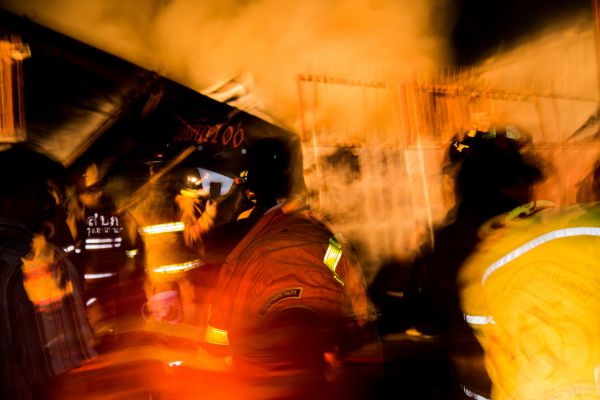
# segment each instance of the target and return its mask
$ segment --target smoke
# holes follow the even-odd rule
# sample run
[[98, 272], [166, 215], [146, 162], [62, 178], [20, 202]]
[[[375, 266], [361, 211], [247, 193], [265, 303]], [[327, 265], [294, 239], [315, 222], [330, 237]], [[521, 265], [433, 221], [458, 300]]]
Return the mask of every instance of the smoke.
[[[574, 184], [597, 155], [597, 146], [573, 146], [565, 141], [597, 110], [598, 88], [594, 35], [589, 14], [580, 20], [562, 21], [535, 36], [525, 37], [521, 45], [495, 55], [469, 70], [449, 72], [440, 82], [459, 95], [427, 94], [431, 83], [427, 74], [451, 63], [453, 57], [448, 37], [456, 17], [452, 0], [328, 0], [255, 0], [194, 1], [190, 0], [111, 0], [101, 1], [57, 0], [0, 0], [7, 9], [200, 91], [241, 76], [262, 109], [279, 125], [302, 134], [308, 187], [315, 192], [315, 203], [331, 215], [336, 228], [363, 243], [366, 252], [378, 256], [411, 254], [419, 238], [441, 219], [452, 203], [441, 172], [442, 154], [452, 134], [471, 127], [465, 124], [471, 115], [484, 111], [492, 122], [515, 124], [532, 135], [537, 147], [555, 168], [541, 195], [562, 205], [575, 202]], [[334, 154], [342, 144], [356, 153], [361, 174], [348, 183], [343, 169], [327, 164], [327, 156]], [[330, 82], [343, 77], [344, 84]], [[296, 81], [299, 74], [310, 79]]]
[[594, 27], [588, 15], [579, 15], [572, 18], [557, 22], [557, 26], [549, 28], [534, 37], [530, 37], [511, 51], [491, 57], [481, 67], [480, 87], [493, 88], [496, 92], [496, 96], [489, 95], [488, 101], [493, 103], [491, 118], [520, 126], [532, 136], [536, 150], [545, 160], [548, 179], [538, 189], [538, 198], [544, 198], [565, 205], [577, 203], [577, 182], [587, 174], [600, 154], [599, 142], [592, 138], [576, 140], [570, 140], [574, 133], [580, 130], [596, 113], [599, 95], [597, 60], [598, 50], [594, 35]]
[[[482, 120], [499, 126], [514, 125], [526, 136], [531, 136], [534, 149], [543, 162], [548, 179], [536, 189], [536, 198], [552, 201], [561, 206], [576, 203], [576, 183], [585, 176], [600, 154], [598, 141], [569, 142], [568, 138], [596, 113], [598, 93], [594, 31], [589, 18], [567, 21], [536, 36], [530, 35], [512, 50], [497, 53], [477, 66], [449, 71], [437, 77], [413, 75], [404, 79], [375, 82], [343, 80], [344, 76], [314, 74], [302, 82], [304, 129], [304, 151], [307, 186], [313, 190], [313, 205], [328, 214], [334, 228], [357, 240], [368, 261], [367, 269], [375, 270], [385, 254], [410, 259], [420, 241], [426, 240], [433, 226], [442, 223], [447, 212], [454, 204], [452, 186], [443, 170], [444, 157], [453, 135], [463, 133]], [[332, 165], [328, 160], [339, 151], [341, 145], [348, 147], [356, 155], [360, 173], [351, 183], [346, 182], [347, 170], [341, 162]]]
[[277, 122], [291, 130], [298, 130], [296, 75], [312, 70], [345, 75], [400, 74], [411, 68], [430, 69], [445, 63], [451, 56], [448, 52], [448, 31], [455, 17], [449, 1], [321, 0], [294, 0], [283, 2], [275, 0], [223, 0], [207, 2], [188, 0], [158, 0], [148, 1], [126, 0], [94, 1], [62, 0], [2, 0], [3, 7], [15, 13], [26, 16], [39, 23], [163, 75], [199, 91], [215, 84], [243, 74], [250, 74], [255, 97], [260, 101], [259, 107], [267, 111]]

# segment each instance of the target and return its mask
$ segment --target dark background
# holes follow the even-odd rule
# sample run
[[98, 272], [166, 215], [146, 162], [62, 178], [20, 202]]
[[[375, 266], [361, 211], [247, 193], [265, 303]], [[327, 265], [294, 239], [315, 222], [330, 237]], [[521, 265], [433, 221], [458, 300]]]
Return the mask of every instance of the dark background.
[[501, 50], [508, 50], [516, 45], [522, 40], [558, 23], [564, 23], [571, 17], [579, 16], [591, 22], [594, 17], [594, 0], [456, 0], [457, 4], [456, 22], [451, 35], [451, 42], [455, 52], [455, 64], [461, 66], [467, 66], [482, 60]]

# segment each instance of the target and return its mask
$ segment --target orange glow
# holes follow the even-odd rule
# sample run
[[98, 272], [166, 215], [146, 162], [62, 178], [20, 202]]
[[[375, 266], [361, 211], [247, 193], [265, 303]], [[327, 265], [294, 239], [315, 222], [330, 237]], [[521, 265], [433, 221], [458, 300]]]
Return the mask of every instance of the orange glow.
[[[600, 153], [597, 138], [598, 124], [584, 124], [598, 115], [596, 47], [592, 26], [576, 21], [528, 39], [512, 51], [493, 55], [490, 59], [468, 69], [445, 69], [451, 58], [444, 32], [434, 32], [438, 15], [452, 15], [452, 1], [376, 0], [291, 0], [284, 5], [278, 0], [229, 0], [202, 2], [178, 0], [141, 2], [60, 0], [7, 0], [4, 5], [47, 26], [140, 65], [213, 97], [239, 94], [249, 101], [236, 103], [248, 111], [297, 132], [301, 138], [310, 207], [326, 216], [332, 229], [351, 239], [360, 248], [368, 281], [389, 256], [410, 260], [423, 242], [431, 241], [433, 228], [455, 204], [452, 189], [443, 169], [443, 159], [453, 134], [495, 123], [514, 123], [532, 135], [533, 144], [549, 165], [548, 181], [536, 188], [538, 196], [564, 206], [575, 203], [575, 184]], [[519, 390], [531, 384], [521, 398], [532, 398], [535, 393], [576, 378], [564, 368], [579, 365], [587, 374], [573, 390], [600, 390], [597, 297], [589, 296], [594, 312], [570, 304], [581, 294], [598, 293], [595, 277], [582, 278], [591, 272], [577, 269], [554, 275], [532, 265], [530, 277], [547, 279], [524, 285], [522, 273], [510, 273], [509, 263], [499, 255], [477, 264], [494, 269], [479, 271], [467, 289], [465, 320], [477, 330], [489, 351], [488, 366], [496, 375], [506, 374], [506, 387]], [[248, 398], [230, 377], [215, 372], [217, 363], [198, 346], [202, 339], [214, 344], [228, 344], [228, 331], [187, 325], [180, 321], [165, 328], [146, 323], [162, 335], [153, 345], [138, 346], [148, 332], [137, 332], [121, 340], [122, 348], [73, 374], [73, 381], [86, 382], [88, 398], [183, 398]], [[161, 195], [144, 186], [123, 209], [131, 210], [146, 227], [139, 229], [145, 240], [149, 278], [176, 284], [180, 273], [200, 266], [201, 251], [175, 260], [171, 256], [185, 254], [177, 239], [183, 231], [188, 242], [201, 247], [200, 234], [212, 228], [216, 210], [209, 207], [206, 217], [184, 223], [158, 214], [152, 207]], [[34, 303], [46, 307], [56, 304], [72, 287], [59, 288], [43, 262], [34, 259], [24, 266], [26, 291]], [[184, 308], [197, 306], [195, 295], [206, 287], [186, 280], [189, 297], [181, 299]], [[339, 149], [348, 149], [360, 172], [339, 165], [334, 156]], [[518, 291], [505, 292], [487, 282], [487, 277], [520, 284]], [[335, 272], [338, 256], [332, 247], [324, 262]], [[571, 254], [556, 250], [549, 258], [572, 262]], [[2, 121], [15, 114], [14, 103], [0, 110]], [[281, 376], [273, 368], [266, 376], [276, 383]], [[213, 94], [215, 82], [219, 84], [230, 91]], [[408, 330], [414, 340], [430, 337]], [[325, 360], [334, 368], [336, 360], [328, 355]], [[511, 314], [514, 309], [525, 312], [517, 318]], [[540, 246], [553, 246], [558, 242], [549, 240]], [[502, 243], [491, 251], [502, 253]], [[586, 135], [573, 136], [581, 127]]]
[[193, 260], [191, 261], [177, 264], [163, 265], [159, 267], [155, 267], [152, 271], [159, 274], [165, 274], [178, 273], [188, 271], [199, 267], [205, 264], [199, 260]]
[[22, 43], [19, 38], [15, 37], [9, 41], [5, 40], [0, 40], [0, 142], [19, 142], [25, 140], [25, 112], [23, 94], [23, 81], [22, 60], [30, 56], [29, 47]]
[[175, 232], [179, 232], [184, 230], [184, 224], [181, 222], [169, 222], [171, 223], [166, 223], [154, 225], [146, 226], [140, 228], [140, 232], [145, 235], [159, 234], [166, 233]]
[[220, 345], [229, 345], [228, 335], [228, 331], [220, 329], [212, 326], [208, 326], [205, 333], [205, 341], [208, 343]]
[[60, 303], [62, 299], [73, 291], [72, 281], [68, 281], [63, 288], [59, 283], [56, 268], [53, 268], [54, 258], [54, 253], [47, 246], [44, 236], [38, 235], [33, 239], [32, 254], [22, 259], [23, 263], [22, 270], [24, 278], [23, 284], [27, 294], [32, 303], [38, 307], [41, 311], [48, 311], [56, 307], [60, 307]]

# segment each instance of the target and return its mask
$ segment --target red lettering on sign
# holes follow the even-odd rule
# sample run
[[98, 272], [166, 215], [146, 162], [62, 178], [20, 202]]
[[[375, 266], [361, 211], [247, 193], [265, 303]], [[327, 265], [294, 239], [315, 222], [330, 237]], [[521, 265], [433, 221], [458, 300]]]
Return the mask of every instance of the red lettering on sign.
[[201, 143], [202, 134], [200, 130], [196, 129], [194, 129], [195, 134], [193, 140], [195, 142], [199, 144], [200, 143]]
[[233, 136], [233, 127], [229, 126], [228, 126], [223, 133], [222, 136], [221, 140], [223, 145], [228, 145], [231, 140], [232, 140]]
[[243, 142], [244, 138], [244, 130], [241, 128], [239, 128], [235, 133], [233, 140], [233, 147], [236, 148]]
[[224, 127], [224, 124], [217, 124], [213, 126], [205, 124], [187, 125], [187, 124], [173, 137], [173, 142], [194, 142], [198, 144], [209, 142], [213, 144], [221, 144], [228, 147], [237, 148], [242, 144], [245, 138], [245, 133], [242, 127], [236, 129], [232, 126], [228, 126]]
[[186, 128], [186, 134], [185, 139], [186, 141], [190, 141], [194, 135], [194, 132], [192, 128], [188, 126]]
[[206, 125], [202, 125], [199, 130], [201, 132], [200, 137], [200, 141], [196, 143], [200, 143], [205, 142], [208, 140], [208, 135], [210, 130], [210, 126]]
[[222, 126], [222, 124], [216, 124], [211, 130], [211, 143], [216, 144], [218, 135]]

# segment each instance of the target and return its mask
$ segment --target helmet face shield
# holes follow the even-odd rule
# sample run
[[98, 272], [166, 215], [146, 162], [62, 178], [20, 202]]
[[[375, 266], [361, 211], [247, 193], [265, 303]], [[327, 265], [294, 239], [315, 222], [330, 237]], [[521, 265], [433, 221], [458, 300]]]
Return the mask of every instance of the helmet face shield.
[[235, 180], [235, 178], [230, 177], [226, 175], [210, 170], [202, 168], [197, 168], [200, 175], [200, 181], [202, 190], [212, 198], [213, 198], [227, 194], [230, 190]]
[[208, 198], [215, 199], [221, 196], [227, 195], [231, 190], [236, 179], [236, 178], [220, 172], [204, 168], [197, 167], [189, 169], [185, 172], [184, 183], [184, 189], [180, 192], [189, 196], [194, 197]]

